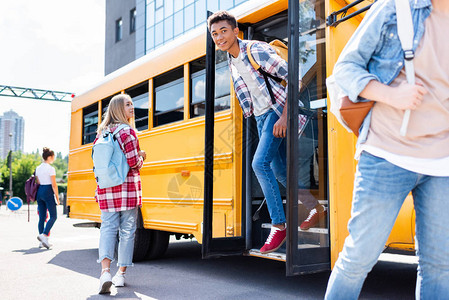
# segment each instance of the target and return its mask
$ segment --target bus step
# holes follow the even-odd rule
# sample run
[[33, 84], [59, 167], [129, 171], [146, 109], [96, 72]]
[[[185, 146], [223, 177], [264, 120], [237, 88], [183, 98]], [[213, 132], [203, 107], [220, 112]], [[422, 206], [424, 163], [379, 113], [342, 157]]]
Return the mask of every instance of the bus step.
[[[328, 200], [318, 200], [319, 203], [327, 207], [328, 203]], [[262, 200], [258, 201], [256, 200], [251, 203], [255, 204], [259, 204], [263, 201]], [[287, 202], [286, 199], [283, 199], [283, 203], [285, 206]], [[299, 200], [298, 199], [298, 204], [302, 204], [303, 203]]]
[[251, 249], [245, 253], [245, 255], [250, 256], [263, 258], [280, 261], [286, 261], [286, 255], [285, 253], [277, 252], [273, 252], [265, 254], [263, 254], [257, 249]]
[[[327, 228], [316, 228], [314, 227], [307, 230], [301, 230], [299, 226], [298, 227], [298, 232], [312, 233], [321, 234], [328, 234], [328, 232], [329, 232]], [[262, 228], [267, 229], [271, 229], [271, 224], [269, 223], [263, 223], [261, 226]]]

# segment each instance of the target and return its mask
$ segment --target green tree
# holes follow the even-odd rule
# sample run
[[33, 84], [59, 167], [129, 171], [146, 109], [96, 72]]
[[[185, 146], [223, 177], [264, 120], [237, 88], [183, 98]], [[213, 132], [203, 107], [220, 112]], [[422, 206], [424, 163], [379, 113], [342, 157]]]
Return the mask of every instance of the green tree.
[[62, 154], [63, 153], [59, 152], [55, 155], [55, 160], [53, 163], [54, 168], [55, 166], [56, 174], [56, 180], [59, 182], [66, 182], [66, 176], [68, 169], [68, 156], [67, 156], [63, 158]]
[[[37, 166], [39, 165], [40, 161], [39, 157], [35, 154], [24, 154], [18, 151], [12, 153], [12, 175], [13, 183], [12, 187], [13, 191], [13, 196], [19, 197], [25, 201], [26, 199], [24, 188], [26, 180], [31, 176]], [[9, 171], [8, 164], [7, 160], [2, 161], [0, 170], [1, 176], [1, 185], [5, 191], [9, 191]]]
[[[25, 201], [26, 199], [24, 188], [26, 180], [28, 179], [42, 161], [41, 154], [37, 151], [30, 154], [25, 154], [18, 151], [12, 153], [12, 160], [13, 196], [19, 197]], [[60, 152], [55, 155], [55, 160], [53, 164], [55, 168], [59, 192], [66, 192], [67, 181], [66, 176], [68, 169], [68, 156], [64, 157]], [[9, 191], [9, 174], [8, 159], [0, 160], [0, 186], [4, 188], [3, 192]]]

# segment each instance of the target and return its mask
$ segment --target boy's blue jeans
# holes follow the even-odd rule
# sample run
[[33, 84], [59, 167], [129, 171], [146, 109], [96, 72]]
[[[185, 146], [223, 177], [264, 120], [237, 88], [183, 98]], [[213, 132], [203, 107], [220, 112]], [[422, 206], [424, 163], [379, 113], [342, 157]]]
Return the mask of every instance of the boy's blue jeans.
[[[274, 124], [278, 121], [279, 117], [272, 109], [262, 115], [255, 117], [257, 124], [259, 138], [259, 142], [252, 162], [252, 166], [267, 202], [269, 213], [272, 220], [272, 224], [282, 224], [286, 222], [285, 215], [279, 188], [276, 178], [285, 188], [287, 182], [286, 173], [286, 138], [274, 138], [273, 131]], [[310, 210], [318, 204], [317, 199], [311, 196], [301, 198], [302, 203]], [[307, 188], [310, 184], [298, 182], [299, 188]], [[298, 165], [299, 170], [306, 160], [300, 157]], [[306, 178], [310, 183], [310, 176], [302, 176], [300, 173], [299, 180]], [[306, 147], [300, 144], [300, 151], [305, 152]], [[305, 172], [309, 172], [310, 169], [306, 165]], [[300, 139], [299, 143], [303, 142]]]
[[416, 299], [439, 299], [448, 298], [449, 292], [449, 177], [438, 177], [419, 174], [398, 167], [381, 158], [372, 155], [363, 151], [356, 170], [351, 218], [348, 224], [349, 235], [345, 241], [344, 247], [333, 269], [328, 284], [325, 299], [357, 299], [368, 272], [372, 269], [383, 249], [404, 200], [408, 194], [412, 191], [416, 216], [416, 245], [419, 261], [416, 290]]
[[115, 257], [115, 251], [118, 242], [117, 257], [117, 265], [120, 267], [126, 267], [134, 265], [132, 262], [134, 246], [134, 240], [136, 228], [137, 210], [139, 208], [134, 208], [129, 210], [116, 212], [111, 212], [101, 211], [101, 217], [102, 223], [100, 229], [99, 256], [98, 262], [99, 264], [103, 259], [107, 258], [113, 261]]
[[279, 118], [274, 110], [270, 109], [269, 111], [262, 115], [255, 117], [257, 123], [257, 127], [259, 138], [259, 142], [252, 161], [252, 167], [258, 180], [266, 200], [270, 216], [272, 220], [272, 224], [284, 224], [286, 220], [281, 196], [278, 184], [276, 179], [285, 186], [287, 181], [286, 176], [286, 147], [284, 138], [276, 138], [273, 134], [273, 127]]

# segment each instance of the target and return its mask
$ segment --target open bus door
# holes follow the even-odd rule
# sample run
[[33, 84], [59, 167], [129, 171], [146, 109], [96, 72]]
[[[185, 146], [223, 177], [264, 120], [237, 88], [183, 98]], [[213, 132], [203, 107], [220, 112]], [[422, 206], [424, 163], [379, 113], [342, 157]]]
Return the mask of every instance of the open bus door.
[[[288, 40], [289, 44], [288, 63], [288, 120], [287, 143], [287, 207], [286, 212], [287, 224], [286, 275], [292, 275], [330, 270], [329, 224], [328, 216], [323, 218], [317, 225], [307, 230], [301, 230], [300, 225], [307, 217], [309, 212], [302, 203], [306, 197], [313, 197], [328, 210], [327, 123], [326, 91], [325, 84], [326, 73], [325, 62], [325, 14], [324, 1], [307, 1], [289, 0], [288, 13]], [[304, 131], [298, 134], [298, 113], [308, 116], [308, 121]], [[298, 98], [303, 103], [304, 107], [299, 107]], [[302, 81], [300, 88], [299, 77]]]
[[[203, 236], [202, 243], [202, 258], [208, 258], [216, 256], [242, 254], [245, 249], [245, 238], [243, 235], [239, 236], [223, 237], [213, 237], [214, 197], [213, 198], [214, 178], [214, 119], [215, 85], [215, 75], [216, 67], [215, 60], [216, 48], [209, 31], [207, 35], [206, 52], [206, 93], [205, 116], [205, 157], [204, 180], [204, 194], [203, 223], [202, 232]], [[208, 12], [208, 16], [213, 13]], [[242, 235], [245, 231], [243, 227]]]

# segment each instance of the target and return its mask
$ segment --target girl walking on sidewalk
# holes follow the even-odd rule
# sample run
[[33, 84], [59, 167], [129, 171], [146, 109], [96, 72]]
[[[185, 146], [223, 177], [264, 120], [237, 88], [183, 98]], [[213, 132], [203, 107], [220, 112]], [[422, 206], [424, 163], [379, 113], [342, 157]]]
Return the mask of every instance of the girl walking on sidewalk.
[[[113, 132], [122, 124], [128, 125], [118, 131], [115, 136], [126, 157], [126, 161], [130, 168], [124, 183], [113, 187], [101, 188], [97, 185], [95, 196], [100, 208], [102, 222], [100, 231], [99, 254], [98, 262], [101, 263], [102, 271], [100, 279], [100, 294], [109, 293], [112, 283], [117, 287], [124, 286], [125, 282], [124, 276], [128, 266], [132, 266], [135, 233], [136, 227], [137, 211], [141, 204], [141, 187], [140, 170], [146, 157], [146, 153], [141, 151], [135, 130], [134, 121], [134, 109], [131, 97], [125, 94], [113, 96], [109, 105], [104, 119], [97, 131], [97, 137], [94, 141], [94, 145], [100, 136], [107, 130]], [[115, 276], [111, 279], [110, 268], [111, 263], [115, 258], [115, 250], [118, 242], [117, 260], [118, 270]]]

